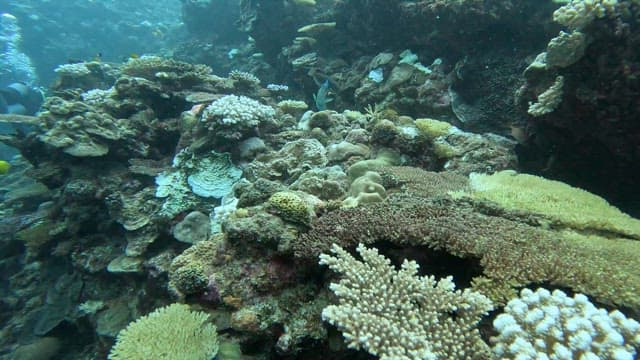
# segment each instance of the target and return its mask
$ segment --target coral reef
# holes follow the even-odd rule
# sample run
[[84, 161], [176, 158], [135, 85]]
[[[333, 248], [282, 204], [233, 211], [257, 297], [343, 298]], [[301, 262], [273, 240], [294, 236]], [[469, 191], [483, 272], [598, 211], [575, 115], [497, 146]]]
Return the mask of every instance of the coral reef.
[[[10, 165], [0, 177], [0, 356], [82, 359], [127, 357], [123, 352], [146, 351], [137, 340], [153, 347], [147, 354], [168, 346], [191, 358], [221, 359], [421, 359], [492, 358], [509, 357], [521, 346], [539, 351], [538, 331], [556, 311], [539, 318], [560, 295], [528, 291], [541, 286], [571, 294], [561, 299], [599, 316], [598, 323], [634, 327], [640, 312], [640, 221], [632, 217], [637, 192], [636, 129], [638, 62], [636, 48], [639, 3], [635, 0], [546, 2], [527, 0], [316, 1], [228, 0], [173, 1], [183, 10], [183, 31], [140, 20], [149, 9], [134, 10], [119, 23], [126, 27], [136, 15], [137, 30], [125, 31], [138, 40], [140, 28], [165, 39], [139, 45], [181, 43], [154, 48], [154, 55], [126, 55], [112, 63], [114, 56], [70, 58], [51, 67], [56, 77], [37, 116], [0, 115], [0, 140], [21, 154], [0, 159]], [[565, 346], [546, 344], [548, 354], [570, 357], [592, 345], [618, 343], [606, 349], [628, 359], [639, 349], [628, 335], [605, 337], [594, 331], [590, 343], [582, 331]], [[66, 10], [69, 5], [26, 0], [19, 13], [32, 32], [43, 9]], [[174, 308], [193, 320], [188, 335], [172, 320], [148, 324]], [[101, 9], [119, 19], [110, 2], [89, 2], [76, 12]], [[576, 292], [611, 312], [611, 322]], [[196, 335], [208, 339], [206, 344], [188, 345]], [[110, 18], [95, 34], [113, 29]], [[524, 315], [521, 303], [528, 301], [530, 315]], [[535, 176], [513, 171], [534, 170]], [[497, 315], [505, 304], [508, 315]]]

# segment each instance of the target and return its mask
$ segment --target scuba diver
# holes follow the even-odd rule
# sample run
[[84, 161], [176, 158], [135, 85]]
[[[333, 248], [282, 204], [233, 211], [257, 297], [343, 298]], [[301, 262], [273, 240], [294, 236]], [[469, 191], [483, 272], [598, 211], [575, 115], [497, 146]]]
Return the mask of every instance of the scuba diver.
[[41, 90], [37, 88], [28, 86], [23, 83], [16, 82], [0, 89], [0, 114], [34, 115], [40, 108], [44, 100], [44, 96]]
[[[3, 88], [0, 88], [0, 115], [4, 114], [9, 115], [23, 115], [32, 116], [36, 114], [40, 108], [44, 100], [44, 96], [41, 90], [37, 88], [29, 86], [19, 82], [15, 82]], [[0, 142], [0, 176], [7, 174], [11, 167], [11, 163], [7, 160], [18, 154], [17, 150]], [[29, 126], [17, 124], [0, 124], [0, 134], [17, 131], [29, 132]]]

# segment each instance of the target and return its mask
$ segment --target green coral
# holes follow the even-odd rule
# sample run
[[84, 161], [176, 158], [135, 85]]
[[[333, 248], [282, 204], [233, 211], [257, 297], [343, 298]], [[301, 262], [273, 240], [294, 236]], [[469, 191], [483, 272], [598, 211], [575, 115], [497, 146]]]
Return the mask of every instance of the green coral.
[[445, 135], [449, 132], [452, 127], [450, 123], [429, 118], [420, 118], [415, 120], [415, 124], [421, 134], [425, 135], [429, 139], [434, 139], [437, 137]]
[[202, 264], [198, 263], [190, 263], [183, 267], [178, 268], [172, 273], [173, 281], [177, 290], [186, 295], [199, 293], [205, 290], [207, 287], [209, 279]]
[[138, 319], [130, 324], [118, 334], [116, 343], [109, 354], [109, 360], [140, 360], [147, 359], [170, 360], [211, 360], [218, 352], [218, 343], [216, 327], [208, 322], [208, 317], [207, 313], [190, 311], [188, 305], [175, 303], [168, 306], [157, 309], [151, 313]]
[[283, 219], [294, 223], [309, 224], [311, 217], [311, 212], [312, 210], [305, 200], [293, 192], [287, 191], [275, 192], [269, 199], [268, 204], [269, 208], [276, 211]]
[[216, 257], [218, 244], [221, 239], [219, 235], [211, 240], [201, 241], [187, 249], [172, 261], [169, 271], [169, 289], [174, 292], [179, 296], [197, 293], [205, 289], [208, 284], [208, 275], [212, 272], [211, 265], [212, 260]]
[[469, 193], [473, 198], [488, 200], [498, 203], [501, 207], [512, 210], [523, 210], [546, 216], [554, 222], [574, 229], [618, 234], [634, 238], [640, 239], [640, 220], [635, 219], [609, 204], [605, 199], [581, 189], [572, 187], [562, 182], [545, 179], [541, 177], [505, 170], [492, 175], [480, 174], [470, 174], [470, 185], [473, 190]]

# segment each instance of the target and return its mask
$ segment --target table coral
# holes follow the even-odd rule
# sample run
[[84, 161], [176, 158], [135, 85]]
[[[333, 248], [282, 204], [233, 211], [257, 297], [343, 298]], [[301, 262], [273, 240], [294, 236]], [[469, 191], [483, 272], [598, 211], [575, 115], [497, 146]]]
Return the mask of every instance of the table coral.
[[475, 173], [470, 175], [471, 197], [498, 202], [504, 208], [529, 211], [547, 216], [555, 223], [577, 229], [588, 231], [592, 233], [607, 232], [629, 237], [640, 240], [640, 220], [633, 218], [610, 205], [605, 199], [581, 189], [573, 187], [564, 183], [526, 174], [519, 174], [513, 171], [506, 170], [489, 175]]
[[[545, 224], [545, 218], [523, 211], [509, 210], [480, 202], [468, 202], [436, 197], [430, 200], [412, 193], [404, 195], [395, 193], [387, 197], [384, 202], [354, 208], [334, 210], [325, 214], [312, 222], [310, 231], [303, 233], [293, 245], [295, 255], [300, 258], [314, 257], [328, 250], [332, 243], [345, 247], [354, 247], [357, 243], [369, 244], [384, 242], [402, 246], [424, 246], [445, 251], [457, 257], [478, 260], [484, 276], [501, 283], [508, 283], [515, 287], [535, 283], [547, 282], [586, 293], [602, 302], [640, 308], [640, 301], [637, 295], [640, 291], [640, 273], [635, 256], [640, 250], [640, 242], [619, 237], [604, 237], [594, 234], [590, 235], [570, 230], [546, 230], [540, 224]], [[497, 294], [508, 294], [504, 289], [489, 292]]]

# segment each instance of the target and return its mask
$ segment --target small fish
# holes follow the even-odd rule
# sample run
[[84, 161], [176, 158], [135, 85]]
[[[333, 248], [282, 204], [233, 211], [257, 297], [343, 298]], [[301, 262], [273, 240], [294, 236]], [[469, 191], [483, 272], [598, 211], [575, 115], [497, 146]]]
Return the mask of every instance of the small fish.
[[11, 165], [9, 162], [2, 160], [0, 160], [0, 175], [3, 175], [8, 173], [11, 167]]
[[92, 60], [92, 61], [97, 62], [101, 62], [102, 60], [102, 56], [103, 56], [102, 52], [100, 52], [96, 53], [96, 54]]
[[139, 59], [140, 57], [140, 55], [136, 53], [131, 53], [129, 56], [130, 59]]
[[529, 137], [525, 128], [525, 127], [517, 125], [510, 125], [510, 135], [520, 144], [526, 144]]
[[316, 105], [316, 107], [319, 111], [326, 110], [326, 105], [334, 99], [328, 97], [329, 93], [329, 81], [327, 78], [320, 87], [317, 92], [313, 97]]
[[160, 38], [164, 38], [164, 34], [160, 29], [156, 29], [152, 31], [152, 35], [155, 37]]

